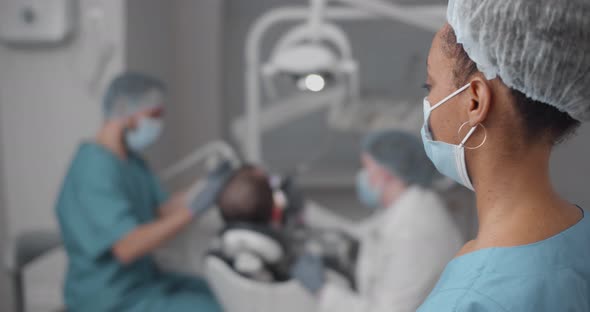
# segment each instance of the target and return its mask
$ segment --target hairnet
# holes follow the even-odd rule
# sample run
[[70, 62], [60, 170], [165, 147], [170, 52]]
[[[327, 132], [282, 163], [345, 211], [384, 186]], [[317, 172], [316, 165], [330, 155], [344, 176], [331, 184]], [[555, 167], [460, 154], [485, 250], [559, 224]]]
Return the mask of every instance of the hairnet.
[[447, 15], [449, 23], [455, 32], [459, 43], [463, 45], [470, 58], [478, 65], [478, 69], [489, 79], [500, 77], [507, 86], [521, 92], [531, 99], [551, 105], [581, 121], [590, 121], [590, 0], [450, 0]]
[[143, 109], [161, 106], [164, 100], [165, 85], [160, 80], [143, 74], [135, 73], [124, 73], [113, 80], [107, 90], [103, 102], [103, 111], [105, 118], [122, 117], [128, 116], [137, 112]]
[[385, 131], [374, 132], [366, 136], [362, 142], [362, 150], [393, 175], [399, 178], [409, 185], [417, 184], [424, 186], [430, 186], [434, 178], [438, 175], [436, 169], [426, 155], [424, 149], [423, 145], [420, 139], [408, 133], [396, 130], [383, 130]]

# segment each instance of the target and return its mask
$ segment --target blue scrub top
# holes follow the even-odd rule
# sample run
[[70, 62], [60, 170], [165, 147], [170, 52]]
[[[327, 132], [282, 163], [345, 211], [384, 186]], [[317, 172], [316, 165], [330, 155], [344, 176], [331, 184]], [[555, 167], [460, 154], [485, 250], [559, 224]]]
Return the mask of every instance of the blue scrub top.
[[458, 257], [449, 263], [437, 285], [424, 304], [419, 308], [417, 312], [464, 312], [543, 312], [590, 311], [590, 218], [584, 217], [577, 224], [553, 237], [533, 244], [514, 247], [484, 249]]
[[124, 265], [117, 261], [111, 251], [112, 246], [119, 240], [140, 225], [151, 222], [156, 218], [157, 210], [168, 197], [161, 187], [158, 181], [141, 158], [132, 154], [126, 160], [122, 160], [100, 145], [92, 143], [85, 143], [80, 146], [66, 175], [56, 208], [57, 217], [60, 224], [65, 247], [69, 259], [64, 293], [68, 311], [191, 311], [202, 302], [206, 308], [201, 311], [219, 311], [205, 283], [196, 279], [176, 276], [159, 271], [152, 257], [146, 256], [128, 265]]

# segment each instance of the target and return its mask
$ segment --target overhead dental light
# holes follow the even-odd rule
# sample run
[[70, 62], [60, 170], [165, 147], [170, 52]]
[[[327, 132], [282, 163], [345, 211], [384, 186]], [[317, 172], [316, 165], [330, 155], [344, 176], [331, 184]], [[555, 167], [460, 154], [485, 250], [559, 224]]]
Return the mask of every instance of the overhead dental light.
[[339, 56], [330, 48], [320, 43], [304, 43], [278, 52], [267, 65], [267, 77], [279, 73], [285, 75], [291, 76], [296, 83], [299, 90], [303, 91], [320, 92], [326, 87], [328, 82], [333, 75], [331, 73], [337, 70], [339, 60]]
[[312, 73], [328, 72], [334, 70], [337, 65], [338, 57], [331, 49], [320, 43], [303, 43], [278, 51], [269, 63], [278, 72], [300, 75]]
[[352, 97], [356, 96], [358, 76], [356, 61], [352, 58], [350, 45], [347, 38], [341, 29], [332, 24], [322, 24], [317, 27], [310, 27], [308, 22], [295, 27], [285, 35], [273, 50], [269, 61], [262, 66], [262, 78], [267, 97], [273, 100], [277, 97], [276, 77], [289, 76], [293, 89], [305, 92], [320, 92], [336, 84], [347, 85], [346, 89], [350, 91]]
[[298, 87], [303, 91], [307, 91], [318, 92], [322, 91], [325, 88], [326, 84], [326, 80], [322, 75], [318, 74], [309, 74], [299, 79], [297, 83]]
[[[305, 113], [312, 111], [328, 110], [328, 124], [340, 128], [342, 122], [346, 123], [344, 116], [350, 112], [360, 111], [360, 89], [358, 64], [353, 57], [351, 45], [345, 32], [332, 22], [338, 20], [343, 21], [366, 20], [386, 18], [425, 30], [435, 32], [444, 24], [446, 15], [446, 5], [436, 5], [402, 6], [385, 0], [310, 0], [309, 8], [297, 7], [277, 8], [260, 17], [253, 25], [248, 35], [245, 52], [246, 70], [245, 76], [246, 104], [245, 115], [234, 123], [234, 132], [238, 141], [242, 142], [245, 156], [249, 162], [258, 163], [262, 161], [262, 150], [261, 137], [263, 133], [275, 127], [278, 122], [289, 122]], [[266, 32], [280, 22], [297, 22], [303, 21], [283, 34], [271, 51], [269, 60], [262, 60], [260, 50]], [[279, 94], [276, 78], [282, 75], [291, 77], [292, 88], [303, 93], [304, 101], [281, 101], [293, 94]], [[342, 4], [340, 6], [327, 6], [330, 2]], [[280, 114], [269, 114], [277, 110]], [[276, 105], [262, 105], [266, 102]]]

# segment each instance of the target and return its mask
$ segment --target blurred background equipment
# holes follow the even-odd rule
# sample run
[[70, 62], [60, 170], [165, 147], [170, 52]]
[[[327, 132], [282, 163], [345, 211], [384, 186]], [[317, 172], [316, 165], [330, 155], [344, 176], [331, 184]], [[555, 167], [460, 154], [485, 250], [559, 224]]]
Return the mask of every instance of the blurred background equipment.
[[[362, 133], [382, 127], [398, 128], [417, 133], [422, 118], [417, 105], [412, 100], [400, 98], [400, 94], [380, 94], [371, 90], [362, 79], [363, 61], [355, 57], [351, 36], [340, 23], [368, 23], [385, 20], [393, 30], [400, 25], [418, 32], [434, 33], [445, 21], [446, 5], [405, 5], [378, 0], [311, 0], [307, 8], [286, 6], [272, 9], [257, 18], [249, 29], [244, 50], [245, 70], [244, 85], [245, 91], [244, 114], [233, 120], [232, 132], [248, 161], [264, 163], [272, 169], [305, 171], [301, 180], [304, 186], [350, 185], [357, 160], [345, 158], [352, 153], [343, 153], [342, 148], [357, 148], [355, 142]], [[285, 25], [290, 25], [278, 35], [270, 31]], [[408, 72], [418, 71], [419, 66], [410, 62]], [[378, 51], [382, 49], [376, 41], [368, 50]], [[286, 142], [298, 146], [297, 150], [284, 146]], [[274, 37], [272, 45], [268, 45], [267, 36]]]
[[[25, 274], [27, 267], [44, 256], [53, 251], [62, 245], [61, 237], [57, 231], [49, 230], [38, 230], [36, 231], [26, 232], [22, 233], [8, 243], [6, 247], [4, 261], [4, 271], [8, 273], [13, 290], [14, 298], [14, 308], [15, 312], [23, 312], [27, 311], [25, 296], [27, 289], [25, 282]], [[57, 283], [54, 287], [61, 287]]]
[[47, 45], [57, 45], [68, 39], [74, 34], [76, 17], [76, 0], [3, 0], [0, 4], [0, 41], [6, 44], [38, 46]]

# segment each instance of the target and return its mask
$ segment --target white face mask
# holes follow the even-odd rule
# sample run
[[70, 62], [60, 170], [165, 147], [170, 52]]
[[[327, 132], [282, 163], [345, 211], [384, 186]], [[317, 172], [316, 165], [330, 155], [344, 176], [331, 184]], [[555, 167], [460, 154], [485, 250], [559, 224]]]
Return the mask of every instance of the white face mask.
[[162, 131], [162, 121], [159, 119], [146, 117], [140, 119], [136, 128], [132, 130], [128, 130], [126, 133], [126, 141], [127, 145], [132, 151], [139, 152], [146, 148], [155, 142], [159, 137]]
[[357, 197], [364, 207], [371, 209], [377, 209], [381, 204], [381, 200], [383, 193], [382, 189], [378, 188], [374, 186], [370, 183], [368, 171], [365, 169], [358, 171], [356, 183]]
[[473, 191], [474, 188], [468, 174], [465, 159], [465, 144], [475, 131], [477, 126], [472, 128], [458, 146], [439, 141], [434, 141], [429, 126], [429, 120], [431, 112], [470, 87], [470, 84], [467, 84], [438, 103], [431, 107], [430, 103], [426, 97], [424, 100], [424, 123], [421, 132], [422, 138], [426, 153], [437, 169], [442, 174], [450, 178]]

